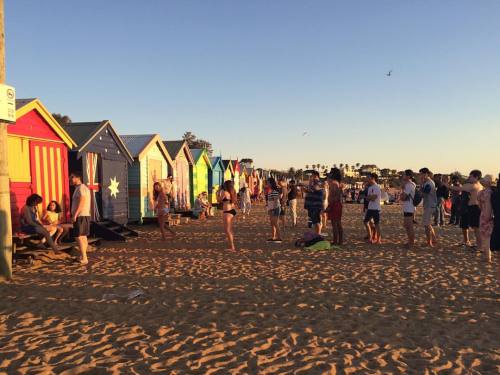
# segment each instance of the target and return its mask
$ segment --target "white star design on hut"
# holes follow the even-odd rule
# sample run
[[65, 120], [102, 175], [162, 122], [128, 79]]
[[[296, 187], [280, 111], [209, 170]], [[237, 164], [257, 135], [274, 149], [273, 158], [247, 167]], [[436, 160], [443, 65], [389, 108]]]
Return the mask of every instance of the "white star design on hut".
[[108, 188], [109, 189], [111, 193], [110, 194], [112, 197], [117, 198], [117, 193], [118, 195], [119, 191], [118, 187], [120, 183], [121, 182], [117, 181], [116, 177], [112, 177], [114, 178], [110, 178], [110, 184]]

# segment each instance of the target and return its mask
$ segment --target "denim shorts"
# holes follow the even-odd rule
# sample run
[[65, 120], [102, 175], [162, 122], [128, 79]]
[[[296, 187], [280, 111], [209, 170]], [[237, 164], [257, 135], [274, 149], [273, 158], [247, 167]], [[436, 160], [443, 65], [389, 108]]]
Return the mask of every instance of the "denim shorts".
[[272, 209], [268, 211], [271, 216], [275, 217], [279, 217], [281, 213], [281, 208], [277, 207], [278, 208]]

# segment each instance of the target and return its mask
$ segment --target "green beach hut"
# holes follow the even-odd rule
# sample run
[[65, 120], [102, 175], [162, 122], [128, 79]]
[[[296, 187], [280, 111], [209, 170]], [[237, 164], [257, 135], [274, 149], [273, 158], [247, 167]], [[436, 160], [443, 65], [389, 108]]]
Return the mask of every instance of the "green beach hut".
[[191, 153], [194, 159], [194, 163], [192, 167], [192, 173], [190, 174], [191, 180], [191, 205], [194, 206], [194, 201], [199, 194], [203, 192], [209, 192], [209, 174], [212, 168], [211, 162], [208, 154], [206, 149], [191, 149]]

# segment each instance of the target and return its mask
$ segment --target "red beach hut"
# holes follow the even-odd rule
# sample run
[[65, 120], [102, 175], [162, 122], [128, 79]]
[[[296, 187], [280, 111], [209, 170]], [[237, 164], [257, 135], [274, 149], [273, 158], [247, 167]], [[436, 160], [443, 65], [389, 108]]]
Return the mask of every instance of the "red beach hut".
[[61, 205], [66, 219], [69, 219], [69, 201], [68, 160], [68, 150], [76, 145], [68, 134], [38, 99], [18, 99], [16, 103], [16, 123], [8, 127], [8, 155], [12, 222], [14, 231], [19, 230], [19, 217], [20, 211], [29, 195], [35, 193], [43, 196], [43, 205], [45, 208], [49, 201], [55, 200]]

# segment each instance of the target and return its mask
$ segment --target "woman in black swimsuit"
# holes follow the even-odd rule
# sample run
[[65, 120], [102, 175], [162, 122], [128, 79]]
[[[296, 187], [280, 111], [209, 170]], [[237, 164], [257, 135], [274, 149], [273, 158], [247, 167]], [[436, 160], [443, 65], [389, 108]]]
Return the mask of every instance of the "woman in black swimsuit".
[[223, 187], [218, 191], [217, 196], [217, 201], [222, 204], [223, 208], [223, 218], [224, 230], [227, 236], [230, 251], [235, 251], [233, 230], [232, 229], [232, 223], [233, 219], [236, 215], [235, 205], [237, 202], [236, 192], [232, 181], [228, 180], [229, 181], [224, 182]]

